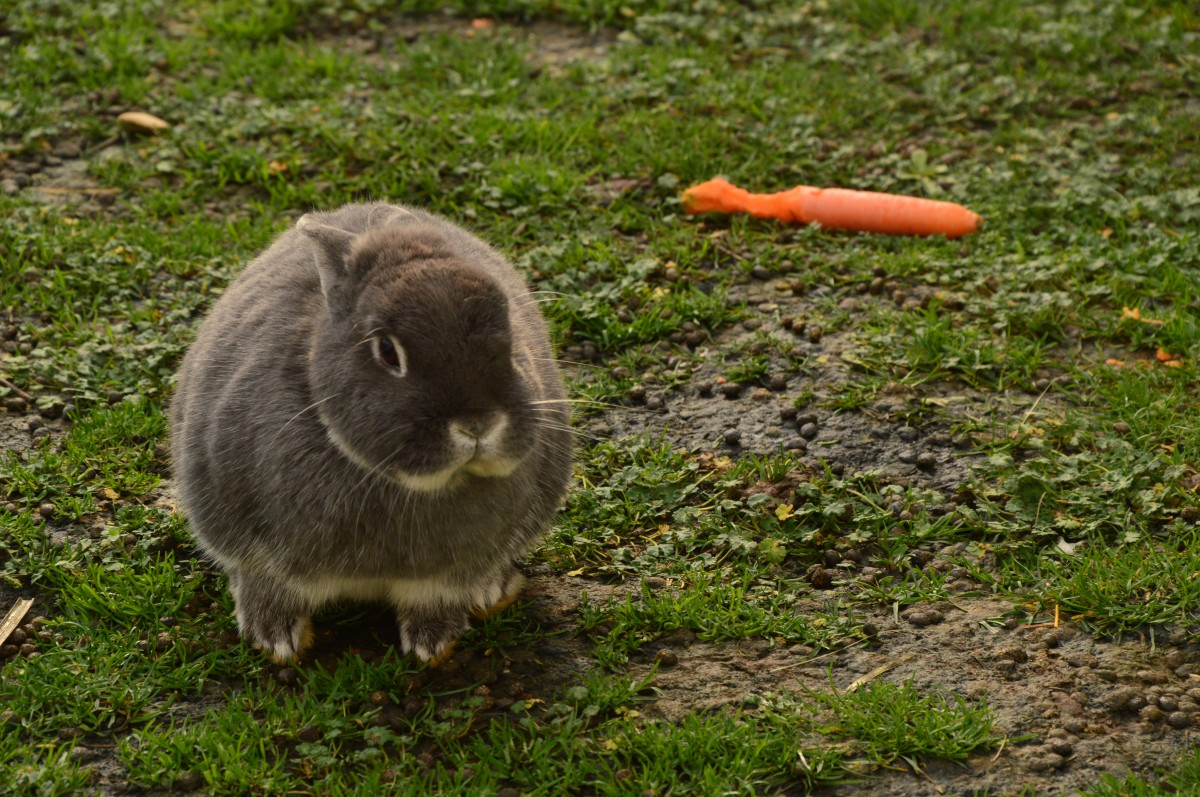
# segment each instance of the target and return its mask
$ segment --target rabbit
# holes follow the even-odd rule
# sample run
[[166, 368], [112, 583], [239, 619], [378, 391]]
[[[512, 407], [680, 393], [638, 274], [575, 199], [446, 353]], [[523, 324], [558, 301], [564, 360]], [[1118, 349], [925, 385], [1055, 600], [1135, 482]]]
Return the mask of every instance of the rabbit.
[[296, 660], [311, 641], [311, 615], [319, 606], [342, 599], [387, 601], [396, 611], [403, 651], [436, 664], [468, 626], [469, 618], [498, 610], [514, 599], [524, 580], [516, 565], [545, 533], [567, 489], [572, 469], [570, 420], [565, 390], [543, 319], [522, 278], [500, 254], [464, 229], [421, 209], [373, 202], [306, 214], [248, 266], [213, 307], [180, 365], [171, 411], [172, 455], [181, 505], [201, 548], [228, 576], [241, 635], [276, 662]]

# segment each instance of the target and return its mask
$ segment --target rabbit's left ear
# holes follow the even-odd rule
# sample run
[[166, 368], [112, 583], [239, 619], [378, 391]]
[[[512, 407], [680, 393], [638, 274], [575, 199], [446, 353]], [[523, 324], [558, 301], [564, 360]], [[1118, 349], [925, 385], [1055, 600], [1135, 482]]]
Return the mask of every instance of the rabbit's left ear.
[[345, 264], [355, 234], [345, 230], [327, 225], [315, 220], [311, 214], [300, 218], [295, 227], [318, 245], [315, 256], [322, 292], [334, 317], [340, 317], [347, 308], [342, 307], [343, 302], [339, 301], [348, 286], [348, 277]]

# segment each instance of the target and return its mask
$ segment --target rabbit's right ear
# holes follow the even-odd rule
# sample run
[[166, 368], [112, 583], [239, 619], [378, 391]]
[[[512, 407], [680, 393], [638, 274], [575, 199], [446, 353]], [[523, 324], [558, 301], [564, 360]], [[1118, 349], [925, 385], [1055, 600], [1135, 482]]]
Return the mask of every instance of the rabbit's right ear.
[[315, 220], [311, 214], [302, 217], [297, 221], [296, 228], [319, 245], [315, 256], [322, 292], [333, 316], [339, 318], [349, 311], [344, 302], [348, 279], [345, 262], [355, 235], [348, 231], [327, 225]]

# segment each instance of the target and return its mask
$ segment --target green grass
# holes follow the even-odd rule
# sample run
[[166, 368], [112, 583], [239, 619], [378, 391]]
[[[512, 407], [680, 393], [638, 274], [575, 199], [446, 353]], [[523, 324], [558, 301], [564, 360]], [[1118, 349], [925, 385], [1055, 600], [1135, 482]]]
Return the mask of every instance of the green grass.
[[[70, 422], [34, 443], [22, 417], [0, 459], [0, 596], [38, 597], [38, 655], [0, 662], [0, 781], [17, 794], [70, 794], [98, 787], [77, 746], [107, 750], [121, 787], [231, 794], [287, 792], [600, 794], [795, 793], [937, 758], [954, 760], [1002, 744], [988, 706], [881, 680], [861, 690], [751, 694], [740, 708], [653, 721], [653, 647], [664, 635], [688, 630], [705, 644], [806, 645], [826, 652], [864, 641], [864, 612], [953, 599], [946, 573], [923, 567], [923, 553], [960, 542], [995, 565], [961, 557], [981, 591], [1057, 607], [1102, 634], [1200, 630], [1196, 573], [1200, 415], [1200, 136], [1195, 125], [1200, 19], [1187, 3], [1030, 4], [1012, 0], [694, 3], [677, 0], [451, 0], [94, 1], [8, 0], [0, 15], [0, 171], [15, 181], [19, 164], [85, 156], [87, 179], [112, 192], [81, 208], [0, 192], [0, 376], [35, 396], [34, 408]], [[293, 685], [232, 637], [231, 600], [164, 494], [171, 377], [201, 315], [245, 262], [306, 210], [366, 197], [395, 197], [461, 220], [505, 250], [538, 290], [558, 347], [592, 359], [571, 376], [581, 424], [628, 399], [647, 372], [662, 390], [689, 390], [694, 365], [713, 362], [727, 379], [752, 384], [783, 368], [798, 407], [865, 414], [882, 395], [911, 390], [891, 420], [949, 427], [976, 468], [954, 494], [808, 465], [786, 453], [735, 461], [673, 450], [669, 437], [581, 440], [575, 490], [533, 563], [586, 594], [566, 625], [544, 628], [521, 606], [475, 626], [461, 647], [487, 664], [572, 646], [597, 669], [529, 693], [500, 706], [480, 676], [450, 686], [388, 650], [386, 634], [359, 630], [365, 647], [301, 669]], [[694, 219], [681, 211], [679, 189], [718, 174], [761, 191], [808, 183], [911, 193], [967, 203], [987, 219], [982, 233], [959, 241], [899, 239], [790, 228], [750, 218]], [[823, 357], [761, 332], [740, 346], [672, 344], [682, 334], [717, 334], [758, 311], [731, 299], [758, 265], [804, 284], [805, 322], [845, 343], [833, 358], [850, 370], [839, 390], [816, 398]], [[1085, 794], [1185, 793], [1197, 786], [1194, 760], [1161, 781], [1104, 779]], [[832, 593], [814, 587], [808, 571], [831, 553], [858, 555], [882, 574], [867, 581], [840, 565]], [[151, 139], [117, 135], [114, 113], [137, 106], [169, 120], [171, 132]], [[563, 64], [512, 25], [550, 22], [586, 56]], [[928, 397], [969, 392], [984, 398], [966, 415]], [[500, 20], [494, 32], [462, 33], [480, 15]], [[348, 41], [358, 35], [383, 42], [365, 55]], [[1181, 358], [1178, 369], [1156, 363], [1158, 348]], [[625, 584], [621, 599], [600, 598], [604, 584]]]
[[699, 640], [716, 642], [761, 637], [783, 644], [806, 643], [824, 648], [861, 637], [861, 631], [852, 614], [845, 614], [840, 607], [832, 606], [826, 615], [814, 617], [799, 614], [794, 607], [797, 584], [763, 583], [722, 584], [702, 575], [697, 576], [677, 592], [654, 591], [644, 587], [641, 596], [594, 606], [586, 599], [580, 605], [581, 628], [596, 637], [595, 657], [600, 664], [615, 668], [625, 663], [629, 655], [660, 636], [681, 629], [694, 632]]
[[1200, 754], [1193, 753], [1182, 760], [1177, 771], [1161, 777], [1144, 778], [1131, 774], [1122, 779], [1108, 775], [1104, 776], [1100, 782], [1082, 792], [1089, 797], [1164, 797], [1171, 795], [1191, 794], [1200, 789]]

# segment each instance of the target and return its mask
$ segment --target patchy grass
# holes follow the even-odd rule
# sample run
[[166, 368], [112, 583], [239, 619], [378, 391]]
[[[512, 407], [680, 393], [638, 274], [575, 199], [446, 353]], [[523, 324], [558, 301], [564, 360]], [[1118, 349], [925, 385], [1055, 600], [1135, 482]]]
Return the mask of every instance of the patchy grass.
[[[227, 2], [11, 0], [0, 17], [0, 613], [20, 594], [39, 601], [0, 663], [0, 779], [17, 795], [139, 789], [245, 793], [665, 794], [799, 792], [969, 758], [1008, 743], [989, 703], [928, 682], [876, 680], [857, 690], [811, 689], [786, 677], [718, 707], [658, 717], [654, 652], [681, 633], [712, 649], [831, 657], [887, 644], [869, 615], [982, 594], [1015, 599], [1024, 624], [1061, 612], [1098, 633], [1193, 640], [1200, 634], [1195, 553], [1200, 504], [1200, 192], [1196, 106], [1200, 20], [1186, 3], [881, 2], [781, 3], [302, 0]], [[532, 559], [565, 617], [530, 601], [479, 624], [462, 640], [460, 669], [434, 674], [394, 654], [390, 627], [366, 610], [330, 612], [319, 658], [299, 668], [274, 668], [238, 642], [226, 584], [196, 553], [164, 482], [171, 377], [199, 317], [248, 259], [306, 210], [365, 197], [394, 197], [461, 220], [508, 252], [539, 293], [579, 402], [578, 480], [557, 526]], [[956, 242], [839, 234], [754, 220], [686, 218], [676, 198], [682, 187], [718, 174], [762, 191], [811, 182], [964, 201], [987, 219], [982, 233]], [[822, 435], [785, 451], [783, 435], [753, 456], [717, 438], [704, 450], [680, 450], [656, 401], [694, 395], [703, 368], [746, 389], [722, 411], [732, 428], [779, 374], [791, 380], [784, 406], [821, 417]], [[937, 480], [949, 467], [889, 476], [884, 441], [848, 464], [826, 432], [892, 428], [944, 432], [963, 476]], [[1184, 793], [1196, 786], [1195, 760], [1160, 781], [1105, 775], [1082, 794]], [[119, 133], [114, 115], [136, 107], [169, 120], [169, 134], [143, 138]], [[613, 436], [614, 413], [646, 434]]]

